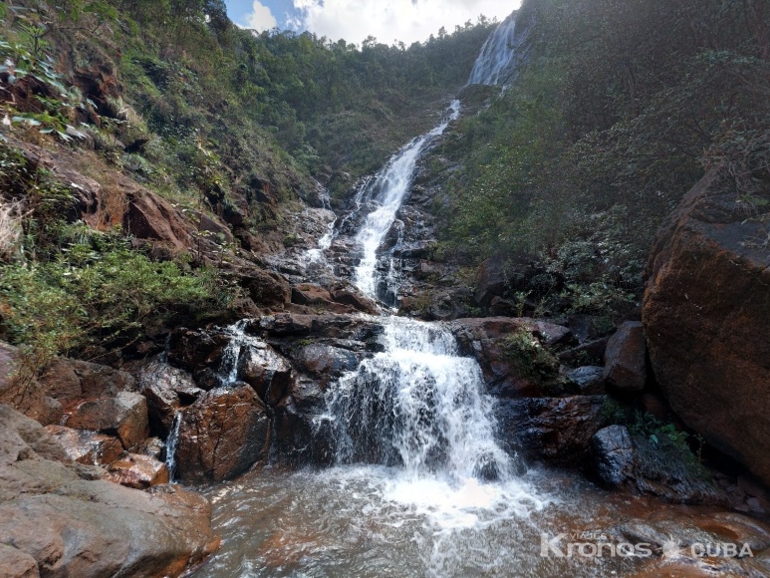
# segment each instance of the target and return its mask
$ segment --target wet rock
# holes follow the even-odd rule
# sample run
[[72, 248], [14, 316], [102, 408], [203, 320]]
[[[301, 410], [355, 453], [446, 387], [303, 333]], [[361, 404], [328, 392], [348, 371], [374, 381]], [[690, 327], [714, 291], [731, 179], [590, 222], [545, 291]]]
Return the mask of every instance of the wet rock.
[[382, 333], [383, 328], [378, 318], [369, 318], [359, 315], [334, 315], [330, 314], [312, 315], [282, 313], [274, 316], [263, 317], [259, 321], [259, 328], [268, 333], [271, 337], [286, 338], [297, 338], [311, 336], [317, 339], [345, 339], [364, 342]]
[[147, 399], [149, 418], [151, 429], [164, 437], [168, 435], [178, 411], [182, 408], [190, 405], [203, 394], [204, 390], [198, 387], [189, 373], [171, 366], [156, 359], [138, 371], [137, 376], [142, 395]]
[[144, 489], [169, 482], [169, 471], [165, 464], [152, 457], [136, 454], [128, 454], [125, 458], [115, 461], [108, 466], [105, 479], [124, 486], [137, 489]]
[[291, 364], [284, 358], [278, 354], [269, 345], [265, 344], [261, 348], [251, 347], [241, 354], [238, 371], [239, 379], [249, 384], [257, 393], [265, 404], [274, 405], [286, 396], [294, 383], [295, 376]]
[[621, 390], [628, 391], [643, 391], [647, 379], [646, 362], [647, 352], [642, 322], [625, 322], [619, 327], [617, 332], [610, 338], [605, 353], [605, 364], [604, 377], [608, 384]]
[[353, 352], [328, 345], [320, 344], [312, 344], [302, 348], [297, 355], [296, 359], [302, 369], [308, 373], [320, 379], [324, 387], [333, 378], [338, 377], [344, 373], [355, 368], [360, 361], [360, 357]]
[[131, 449], [149, 436], [148, 412], [146, 399], [141, 395], [129, 392], [120, 392], [114, 397], [102, 398], [84, 401], [76, 405], [68, 411], [65, 420], [67, 427], [77, 429], [97, 431], [108, 434], [115, 434], [119, 438], [125, 449]]
[[330, 442], [323, 429], [316, 426], [320, 417], [313, 409], [308, 410], [299, 408], [292, 398], [288, 398], [275, 408], [275, 449], [288, 464], [301, 465], [310, 463], [320, 465], [331, 465], [334, 460], [334, 453]]
[[231, 388], [220, 388], [206, 393], [185, 411], [180, 428], [176, 454], [177, 474], [184, 483], [193, 484], [213, 481], [217, 482], [230, 479], [244, 472], [258, 461], [266, 458], [269, 444], [270, 421], [263, 403], [252, 388], [244, 383]]
[[39, 578], [40, 574], [38, 568], [37, 563], [33, 557], [13, 547], [0, 544], [0, 575], [4, 578]]
[[727, 504], [728, 497], [710, 481], [708, 474], [697, 462], [687, 448], [662, 439], [664, 435], [647, 437], [640, 435], [631, 435], [625, 426], [613, 425], [598, 431], [591, 440], [591, 449], [594, 471], [603, 484], [608, 488], [629, 490], [637, 494], [647, 494], [661, 497], [673, 502], [699, 504]]
[[337, 303], [351, 307], [356, 310], [367, 314], [376, 315], [379, 313], [379, 309], [375, 302], [368, 298], [351, 289], [339, 289], [332, 292], [332, 299]]
[[591, 450], [595, 470], [601, 481], [609, 487], [619, 487], [633, 475], [634, 465], [634, 451], [632, 439], [626, 427], [619, 425], [612, 425], [598, 431], [591, 440]]
[[309, 284], [303, 284], [296, 287], [292, 288], [292, 303], [309, 306], [314, 305], [326, 305], [331, 304], [332, 298], [330, 292], [317, 285]]
[[54, 361], [40, 379], [41, 384], [49, 395], [63, 403], [89, 398], [115, 396], [120, 392], [134, 392], [138, 391], [136, 380], [131, 374], [116, 370], [111, 367], [75, 360], [61, 358]]
[[[474, 356], [481, 366], [486, 383], [494, 395], [505, 397], [538, 396], [559, 389], [558, 378], [558, 364], [546, 348], [555, 344], [569, 341], [571, 337], [569, 330], [560, 326], [525, 318], [494, 317], [496, 318], [462, 319], [452, 322], [449, 326], [457, 338], [462, 354]], [[518, 346], [522, 344], [515, 338], [526, 339], [527, 350], [519, 351]]]
[[205, 498], [173, 487], [151, 494], [93, 478], [72, 463], [61, 447], [40, 425], [5, 406], [0, 406], [0, 576], [76, 576], [80, 578], [99, 578], [103, 576], [176, 576], [211, 552], [214, 541], [210, 527], [210, 506]]
[[605, 389], [604, 368], [599, 366], [584, 366], [566, 372], [566, 378], [576, 386], [580, 395], [600, 395], [605, 393]]
[[[770, 484], [770, 363], [770, 313], [766, 290], [770, 282], [770, 253], [761, 245], [750, 240], [767, 238], [761, 220], [747, 219], [745, 207], [736, 197], [733, 181], [718, 167], [706, 175], [686, 196], [659, 235], [647, 271], [647, 283], [643, 306], [643, 317], [653, 372], [673, 410], [687, 425], [706, 438], [709, 443], [743, 463], [766, 484]], [[757, 194], [765, 198], [770, 192], [765, 180], [755, 179], [765, 188]]]
[[212, 368], [219, 366], [224, 348], [228, 345], [231, 337], [220, 330], [193, 330], [185, 328], [177, 328], [170, 334], [167, 351], [167, 358], [169, 363], [192, 374], [196, 384], [207, 391], [220, 384]]
[[61, 426], [49, 425], [44, 429], [62, 446], [69, 457], [76, 462], [88, 465], [104, 465], [109, 464], [118, 459], [124, 451], [121, 441], [117, 438], [89, 431], [77, 430]]
[[256, 269], [248, 272], [244, 277], [241, 283], [248, 291], [251, 298], [259, 307], [270, 308], [281, 308], [292, 302], [292, 293], [291, 286], [280, 274]]
[[147, 456], [163, 462], [165, 461], [166, 451], [166, 445], [164, 441], [156, 437], [152, 437], [144, 441], [136, 450], [138, 454]]
[[591, 439], [595, 433], [602, 428], [605, 419], [602, 410], [607, 396], [573, 396], [558, 398], [529, 398], [513, 400], [501, 400], [498, 405], [498, 415], [505, 437], [523, 456], [556, 464], [582, 464], [588, 454]]

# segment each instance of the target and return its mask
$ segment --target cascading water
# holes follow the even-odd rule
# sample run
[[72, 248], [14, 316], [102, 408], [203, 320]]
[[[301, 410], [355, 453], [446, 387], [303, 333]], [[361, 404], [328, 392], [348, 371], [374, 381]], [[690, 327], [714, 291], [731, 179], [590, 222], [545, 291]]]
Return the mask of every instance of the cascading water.
[[362, 249], [363, 256], [354, 274], [354, 283], [365, 294], [371, 297], [378, 297], [378, 281], [376, 273], [379, 248], [396, 219], [396, 215], [410, 189], [418, 159], [425, 147], [444, 132], [450, 123], [458, 118], [460, 111], [460, 102], [456, 100], [451, 103], [445, 120], [431, 131], [413, 140], [390, 159], [386, 166], [366, 186], [366, 191], [361, 191], [380, 206], [366, 216], [365, 221], [356, 236], [356, 241]]
[[384, 341], [385, 351], [363, 361], [357, 370], [342, 377], [329, 393], [327, 418], [337, 444], [337, 462], [342, 463], [360, 462], [402, 466], [411, 478], [439, 473], [453, 482], [462, 483], [471, 478], [508, 479], [512, 459], [496, 444], [491, 397], [483, 395], [483, 380], [480, 368], [474, 359], [459, 357], [454, 336], [441, 325], [422, 323], [392, 316], [385, 323]]
[[183, 411], [178, 411], [176, 413], [166, 441], [166, 456], [165, 463], [169, 473], [170, 482], [174, 482], [176, 478], [176, 455], [178, 444], [180, 430], [183, 419]]
[[469, 85], [477, 84], [494, 86], [504, 83], [514, 71], [514, 65], [516, 61], [517, 51], [520, 41], [516, 34], [516, 26], [515, 15], [511, 15], [499, 25], [483, 45], [481, 52], [476, 61], [468, 82]]

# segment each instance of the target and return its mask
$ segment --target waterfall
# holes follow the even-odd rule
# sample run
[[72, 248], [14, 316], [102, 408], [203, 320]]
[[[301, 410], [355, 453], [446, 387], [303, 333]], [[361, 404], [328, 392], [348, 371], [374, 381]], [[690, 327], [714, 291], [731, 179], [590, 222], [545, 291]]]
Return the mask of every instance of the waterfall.
[[328, 392], [327, 413], [319, 423], [327, 427], [336, 444], [336, 456], [339, 463], [376, 463], [404, 467], [408, 475], [417, 476], [440, 472], [457, 481], [473, 478], [492, 479], [508, 478], [512, 460], [496, 442], [492, 398], [484, 393], [484, 384], [480, 368], [475, 359], [460, 357], [454, 336], [441, 325], [420, 322], [390, 316], [385, 322], [384, 351], [362, 362], [358, 368], [342, 377]]
[[218, 374], [221, 386], [225, 387], [233, 385], [238, 380], [239, 362], [243, 350], [252, 347], [261, 348], [265, 345], [256, 338], [246, 334], [245, 329], [251, 323], [251, 319], [244, 319], [226, 328], [225, 332], [229, 335], [230, 339], [223, 351]]
[[366, 189], [360, 190], [361, 196], [368, 196], [380, 206], [367, 215], [364, 223], [356, 236], [356, 240], [363, 251], [363, 257], [354, 274], [354, 283], [366, 295], [374, 298], [378, 297], [376, 270], [378, 257], [377, 252], [396, 218], [397, 213], [410, 188], [418, 159], [425, 146], [443, 133], [451, 122], [458, 118], [460, 110], [460, 102], [456, 100], [450, 104], [447, 116], [442, 120], [441, 124], [429, 132], [416, 138], [394, 155], [376, 177], [365, 185]]
[[177, 411], [176, 413], [166, 441], [166, 453], [165, 462], [169, 475], [170, 482], [174, 482], [176, 475], [176, 454], [178, 445], [179, 433], [183, 419], [183, 411]]
[[468, 85], [476, 84], [493, 86], [504, 83], [514, 71], [514, 65], [517, 59], [517, 49], [521, 42], [515, 33], [516, 25], [515, 14], [512, 14], [498, 26], [486, 41], [476, 61], [469, 80]]

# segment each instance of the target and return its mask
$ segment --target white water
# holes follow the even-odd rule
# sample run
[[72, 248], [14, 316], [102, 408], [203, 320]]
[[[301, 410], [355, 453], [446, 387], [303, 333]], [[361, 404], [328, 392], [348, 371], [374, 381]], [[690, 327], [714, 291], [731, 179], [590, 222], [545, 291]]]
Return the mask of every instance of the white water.
[[170, 481], [174, 482], [176, 475], [176, 454], [178, 445], [179, 433], [183, 419], [183, 411], [178, 411], [176, 413], [166, 441], [166, 457], [165, 462], [169, 475]]
[[484, 384], [480, 368], [473, 358], [459, 357], [454, 336], [441, 325], [424, 323], [390, 316], [384, 321], [385, 331], [382, 340], [386, 350], [362, 362], [356, 370], [345, 375], [328, 391], [326, 420], [336, 442], [337, 463], [370, 463], [402, 466], [408, 480], [431, 479], [438, 475], [443, 481], [461, 486], [478, 478], [501, 480], [510, 479], [512, 460], [496, 442], [492, 398], [483, 392]]
[[516, 26], [514, 15], [511, 15], [497, 27], [484, 44], [471, 73], [468, 85], [474, 84], [495, 86], [504, 82], [513, 71], [513, 65], [515, 61], [518, 42], [515, 32]]
[[246, 334], [245, 330], [251, 321], [250, 319], [244, 319], [226, 328], [226, 332], [229, 336], [230, 340], [222, 353], [219, 372], [220, 385], [224, 387], [233, 385], [238, 380], [239, 362], [244, 349], [253, 348], [259, 349], [264, 348], [264, 342], [252, 336]]
[[425, 146], [444, 132], [450, 123], [458, 118], [460, 110], [460, 102], [456, 99], [449, 107], [448, 114], [441, 124], [429, 132], [415, 139], [394, 155], [383, 169], [366, 185], [367, 191], [375, 193], [372, 200], [378, 203], [379, 207], [367, 215], [364, 224], [356, 235], [356, 240], [363, 250], [363, 258], [355, 271], [354, 282], [359, 289], [369, 297], [376, 298], [377, 294], [376, 268], [377, 264], [377, 252], [396, 218], [396, 214], [410, 189], [417, 161]]
[[308, 250], [305, 255], [305, 261], [308, 263], [323, 263], [326, 261], [324, 252], [330, 248], [334, 240], [336, 219], [327, 224], [327, 233], [319, 239], [317, 248]]

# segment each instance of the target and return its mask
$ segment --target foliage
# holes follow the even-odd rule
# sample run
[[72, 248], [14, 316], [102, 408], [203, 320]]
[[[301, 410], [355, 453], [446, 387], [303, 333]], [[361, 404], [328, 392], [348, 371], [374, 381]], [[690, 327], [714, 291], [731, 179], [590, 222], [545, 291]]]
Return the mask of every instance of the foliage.
[[524, 376], [539, 382], [555, 379], [558, 375], [559, 369], [559, 362], [555, 357], [531, 332], [524, 328], [520, 328], [504, 340], [504, 354], [507, 359], [514, 363], [519, 372]]
[[[719, 167], [735, 184], [737, 198], [746, 205], [749, 214], [757, 214], [769, 201], [756, 193], [768, 177], [768, 130], [770, 119], [770, 7], [761, 0], [734, 2], [726, 0], [525, 0], [519, 14], [517, 30], [526, 30], [529, 56], [515, 84], [476, 115], [465, 117], [435, 153], [451, 160], [444, 179], [449, 189], [448, 201], [440, 209], [440, 234], [444, 255], [470, 265], [496, 254], [534, 253], [567, 278], [587, 266], [576, 279], [567, 279], [569, 297], [578, 309], [592, 308], [601, 291], [640, 294], [642, 269], [654, 234], [666, 215], [709, 168]], [[593, 254], [587, 262], [571, 263], [562, 257], [582, 242]]]

